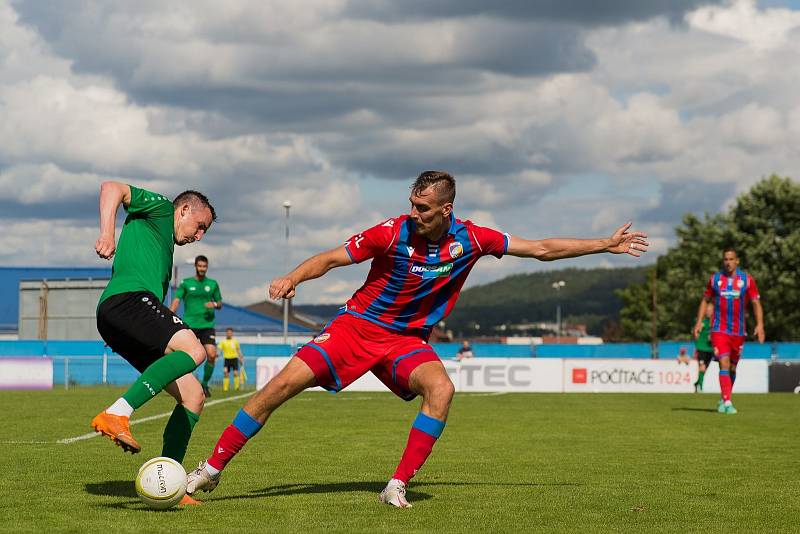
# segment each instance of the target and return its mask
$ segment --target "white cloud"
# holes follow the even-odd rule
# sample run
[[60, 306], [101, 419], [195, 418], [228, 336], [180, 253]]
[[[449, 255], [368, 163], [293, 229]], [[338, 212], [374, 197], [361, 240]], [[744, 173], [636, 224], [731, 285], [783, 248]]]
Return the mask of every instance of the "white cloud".
[[[190, 186], [208, 193], [220, 217], [202, 243], [177, 249], [178, 264], [205, 252], [228, 294], [246, 300], [263, 282], [285, 270], [284, 200], [291, 200], [291, 264], [341, 243], [349, 236], [406, 209], [406, 188], [393, 181], [432, 167], [452, 170], [458, 179], [457, 216], [527, 237], [604, 235], [631, 217], [650, 234], [656, 252], [674, 242], [673, 229], [684, 210], [717, 211], [766, 173], [793, 174], [800, 165], [800, 110], [797, 99], [800, 12], [786, 8], [763, 8], [751, 0], [694, 10], [681, 28], [663, 19], [565, 26], [564, 50], [536, 47], [525, 37], [542, 29], [535, 15], [520, 20], [488, 16], [391, 19], [349, 18], [345, 0], [303, 2], [202, 2], [54, 5], [0, 3], [0, 203], [17, 218], [4, 226], [0, 263], [95, 265], [96, 210], [86, 211], [103, 179], [123, 180], [171, 195]], [[338, 270], [304, 288], [303, 301], [342, 301], [360, 284], [368, 266]], [[470, 283], [524, 270], [559, 266], [506, 259], [481, 262]], [[82, 211], [68, 214], [41, 209], [53, 197]], [[620, 264], [620, 258], [592, 257], [579, 262]], [[525, 64], [532, 57], [550, 65]]]
[[790, 32], [800, 26], [800, 13], [787, 8], [775, 8], [759, 10], [755, 0], [737, 0], [726, 6], [710, 6], [701, 8], [687, 15], [686, 19], [691, 27], [704, 31], [732, 38], [745, 43], [761, 52], [766, 52], [784, 45], [789, 38]]

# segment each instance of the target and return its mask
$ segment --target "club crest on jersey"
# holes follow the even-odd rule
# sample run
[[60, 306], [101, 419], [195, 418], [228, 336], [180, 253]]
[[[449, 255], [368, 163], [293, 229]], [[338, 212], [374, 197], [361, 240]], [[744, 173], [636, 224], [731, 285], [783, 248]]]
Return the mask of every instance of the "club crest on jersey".
[[449, 245], [449, 253], [452, 259], [455, 259], [459, 257], [463, 254], [463, 248], [462, 244], [458, 242], [454, 242]]
[[740, 280], [737, 280], [737, 287], [742, 288], [744, 287], [744, 281], [742, 279], [738, 279]]
[[323, 343], [329, 339], [330, 338], [330, 334], [328, 333], [324, 333], [316, 337], [312, 340], [316, 343]]
[[433, 278], [450, 275], [453, 268], [453, 263], [431, 264], [414, 263], [410, 269], [410, 273], [424, 278]]
[[208, 285], [207, 284], [204, 288], [204, 289], [206, 292], [210, 292], [211, 291], [211, 287]]

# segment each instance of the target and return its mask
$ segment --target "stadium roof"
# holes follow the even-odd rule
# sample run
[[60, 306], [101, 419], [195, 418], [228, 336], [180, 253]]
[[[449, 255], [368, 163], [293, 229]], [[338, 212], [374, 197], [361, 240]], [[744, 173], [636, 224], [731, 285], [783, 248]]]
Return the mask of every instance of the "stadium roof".
[[[216, 311], [216, 330], [220, 331], [230, 327], [238, 333], [259, 334], [277, 334], [283, 332], [283, 321], [251, 311], [245, 308], [225, 303], [224, 300], [222, 309]], [[289, 321], [288, 328], [289, 334], [310, 334], [316, 331]], [[178, 310], [179, 316], [182, 312], [182, 304]]]
[[[0, 333], [16, 333], [18, 329], [19, 307], [19, 282], [23, 280], [108, 279], [111, 275], [111, 267], [89, 267], [85, 268], [71, 267], [0, 267]], [[247, 333], [277, 334], [283, 331], [282, 321], [240, 307], [225, 303], [222, 309], [217, 312], [217, 329], [232, 327], [238, 332]], [[314, 333], [310, 328], [290, 322], [288, 330], [292, 334]]]

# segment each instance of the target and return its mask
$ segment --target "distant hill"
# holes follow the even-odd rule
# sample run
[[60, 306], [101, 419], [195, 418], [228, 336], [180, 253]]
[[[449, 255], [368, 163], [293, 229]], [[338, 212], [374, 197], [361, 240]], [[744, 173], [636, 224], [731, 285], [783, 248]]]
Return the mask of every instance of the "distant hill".
[[[447, 329], [453, 330], [456, 334], [470, 332], [471, 323], [481, 324], [481, 334], [491, 335], [494, 326], [544, 321], [555, 322], [557, 304], [560, 300], [563, 320], [573, 324], [585, 324], [590, 334], [600, 335], [608, 322], [618, 322], [622, 301], [614, 294], [615, 290], [626, 287], [632, 283], [640, 283], [645, 280], [647, 266], [631, 268], [566, 269], [515, 275], [484, 285], [472, 287], [463, 292], [453, 312], [447, 320]], [[562, 280], [566, 283], [558, 292], [552, 287], [553, 283]]]
[[[452, 314], [446, 319], [446, 328], [458, 335], [473, 334], [472, 325], [479, 323], [481, 335], [493, 335], [495, 326], [534, 322], [555, 322], [557, 301], [560, 297], [563, 319], [572, 324], [580, 323], [586, 325], [590, 334], [599, 335], [610, 322], [618, 322], [622, 303], [613, 291], [645, 280], [647, 266], [631, 268], [565, 269], [513, 275], [491, 283], [473, 287], [463, 291]], [[340, 305], [296, 305], [297, 312], [329, 320], [336, 312]], [[562, 279], [566, 284], [558, 294], [551, 284]]]

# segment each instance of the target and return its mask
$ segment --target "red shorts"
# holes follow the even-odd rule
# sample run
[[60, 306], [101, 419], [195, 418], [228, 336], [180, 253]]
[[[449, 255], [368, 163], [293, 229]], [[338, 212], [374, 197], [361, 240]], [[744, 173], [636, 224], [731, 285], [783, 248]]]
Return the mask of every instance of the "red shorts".
[[731, 363], [736, 364], [740, 360], [742, 349], [744, 342], [744, 336], [731, 335], [717, 332], [712, 332], [710, 336], [711, 345], [714, 349], [715, 359], [719, 359], [729, 355]]
[[368, 372], [372, 373], [394, 393], [404, 400], [411, 400], [417, 395], [409, 389], [408, 379], [411, 373], [420, 364], [432, 361], [441, 361], [430, 345], [418, 336], [408, 335], [394, 331], [348, 313], [344, 313], [335, 318], [321, 333], [297, 352], [296, 356], [308, 365], [315, 375], [317, 385], [334, 392], [340, 391]]

